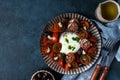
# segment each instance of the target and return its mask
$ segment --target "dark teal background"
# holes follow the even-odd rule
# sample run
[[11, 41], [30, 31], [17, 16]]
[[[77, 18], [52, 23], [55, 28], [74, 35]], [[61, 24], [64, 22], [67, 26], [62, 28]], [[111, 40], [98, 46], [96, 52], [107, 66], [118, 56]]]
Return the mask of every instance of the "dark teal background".
[[[0, 80], [30, 80], [32, 74], [38, 70], [43, 69], [47, 69], [53, 72], [53, 73], [56, 77], [56, 80], [59, 80], [62, 75], [58, 74], [60, 73], [55, 72], [48, 68], [48, 67], [44, 62], [40, 53], [39, 49], [39, 45], [40, 33], [41, 31], [44, 27], [47, 22], [52, 18], [62, 13], [74, 12], [79, 13], [91, 19], [95, 19], [95, 15], [94, 13], [97, 6], [99, 2], [105, 1], [103, 0], [0, 0]], [[106, 80], [120, 80], [120, 63], [118, 63], [115, 59], [113, 64], [112, 64]]]

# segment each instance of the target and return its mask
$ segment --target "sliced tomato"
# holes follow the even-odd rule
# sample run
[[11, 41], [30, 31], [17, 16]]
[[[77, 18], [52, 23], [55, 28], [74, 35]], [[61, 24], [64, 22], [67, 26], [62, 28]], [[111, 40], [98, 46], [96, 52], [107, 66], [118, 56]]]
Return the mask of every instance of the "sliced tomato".
[[75, 61], [72, 62], [72, 67], [74, 68], [78, 68], [79, 67], [77, 62]]
[[50, 28], [50, 31], [53, 32], [61, 32], [62, 31], [57, 22], [55, 25], [54, 23], [54, 26]]
[[86, 55], [81, 55], [80, 60], [82, 64], [86, 65], [90, 63], [91, 61], [91, 57], [89, 55], [85, 54]]
[[73, 61], [74, 59], [75, 61], [75, 57], [74, 53], [69, 53], [66, 57], [65, 61], [66, 59], [66, 63], [72, 63]]
[[85, 20], [83, 20], [81, 21], [80, 22], [84, 28], [85, 26], [87, 30], [90, 26], [89, 22]]
[[75, 59], [77, 63], [80, 63], [80, 55], [76, 54], [75, 55]]
[[49, 53], [50, 52], [50, 48], [47, 46], [42, 46], [41, 49], [42, 54], [45, 55]]
[[59, 66], [63, 68], [64, 68], [64, 66], [63, 59], [59, 59], [58, 62]]
[[82, 30], [78, 33], [78, 37], [81, 39], [84, 39], [88, 38], [88, 32], [84, 30]]
[[91, 57], [95, 57], [97, 54], [97, 48], [95, 47], [90, 47], [87, 52], [87, 54], [91, 56]]
[[92, 37], [90, 37], [89, 40], [93, 43], [97, 43], [97, 42], [96, 38]]
[[60, 53], [55, 53], [53, 59], [53, 61], [57, 62], [59, 59], [58, 54]]
[[49, 55], [49, 57], [53, 59], [55, 54], [56, 53], [52, 50]]
[[75, 18], [74, 18], [70, 20], [67, 28], [68, 28], [69, 31], [76, 32], [78, 29], [78, 25], [79, 21]]
[[44, 36], [43, 39], [43, 43], [45, 46], [49, 46], [47, 45], [52, 43], [52, 41], [51, 40], [46, 37], [48, 36]]
[[54, 43], [58, 42], [59, 37], [59, 33], [58, 32], [54, 32], [52, 38], [52, 42]]
[[52, 48], [54, 52], [59, 53], [62, 47], [62, 44], [58, 42], [54, 44]]
[[65, 70], [67, 71], [71, 70], [70, 69], [69, 65], [71, 64], [66, 63], [65, 66]]
[[65, 60], [66, 55], [64, 53], [60, 53], [59, 55], [58, 53], [58, 58], [60, 59], [64, 58]]
[[78, 24], [75, 22], [71, 23], [68, 25], [68, 30], [74, 32], [76, 32], [78, 29]]
[[91, 42], [87, 39], [83, 39], [82, 41], [81, 39], [81, 46], [86, 52], [91, 45]]

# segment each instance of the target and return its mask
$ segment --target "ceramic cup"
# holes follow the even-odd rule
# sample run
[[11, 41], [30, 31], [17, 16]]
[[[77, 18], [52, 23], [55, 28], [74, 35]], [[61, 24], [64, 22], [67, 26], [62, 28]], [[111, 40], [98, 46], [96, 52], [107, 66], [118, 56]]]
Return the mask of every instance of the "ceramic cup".
[[[114, 21], [118, 19], [120, 15], [120, 6], [119, 5], [116, 1], [112, 0], [107, 0], [105, 1], [101, 3], [100, 2], [97, 8], [96, 7], [95, 15], [98, 20], [104, 23], [106, 23]], [[102, 5], [107, 3], [111, 3], [115, 4], [117, 9], [116, 8], [117, 14], [113, 19], [109, 20], [105, 19], [102, 15], [102, 11], [101, 6]], [[113, 9], [112, 12], [114, 12]], [[103, 8], [104, 8], [104, 7], [103, 6]], [[107, 16], [108, 18], [108, 15]]]

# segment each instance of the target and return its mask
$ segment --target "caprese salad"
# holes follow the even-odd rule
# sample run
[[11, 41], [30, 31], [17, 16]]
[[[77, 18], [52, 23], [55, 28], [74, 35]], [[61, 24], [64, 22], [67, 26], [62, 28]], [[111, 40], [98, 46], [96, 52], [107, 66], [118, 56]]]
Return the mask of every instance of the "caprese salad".
[[97, 46], [96, 48], [97, 39], [93, 36], [89, 30], [90, 26], [90, 23], [86, 20], [81, 20], [74, 18], [72, 19], [64, 19], [63, 21], [56, 23], [52, 26], [48, 28], [43, 32], [44, 36], [42, 36], [41, 40], [43, 45], [41, 47], [41, 51], [42, 55], [47, 55], [54, 61], [58, 63], [61, 68], [63, 68], [68, 71], [68, 70], [89, 64], [92, 60], [93, 59], [96, 57], [97, 53]]

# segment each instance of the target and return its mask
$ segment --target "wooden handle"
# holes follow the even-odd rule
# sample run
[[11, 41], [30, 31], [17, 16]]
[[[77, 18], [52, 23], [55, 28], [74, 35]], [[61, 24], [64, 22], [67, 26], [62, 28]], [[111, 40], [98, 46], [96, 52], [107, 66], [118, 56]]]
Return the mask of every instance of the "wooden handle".
[[106, 66], [105, 66], [103, 71], [99, 79], [100, 80], [105, 80], [105, 78], [108, 72], [109, 68]]
[[101, 65], [99, 64], [97, 64], [93, 73], [90, 79], [91, 80], [97, 80], [98, 75], [101, 69]]

